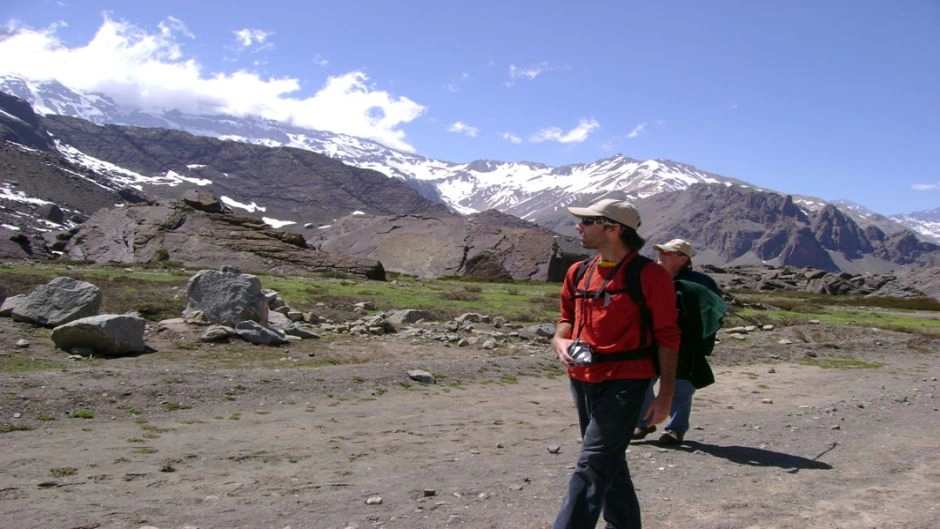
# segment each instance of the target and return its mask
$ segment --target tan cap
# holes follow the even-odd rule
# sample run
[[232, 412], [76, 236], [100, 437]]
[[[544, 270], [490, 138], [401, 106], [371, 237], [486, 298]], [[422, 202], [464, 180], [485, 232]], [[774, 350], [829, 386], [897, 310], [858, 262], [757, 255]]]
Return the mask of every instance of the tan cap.
[[588, 217], [603, 217], [624, 225], [635, 230], [641, 225], [640, 215], [636, 208], [628, 202], [614, 199], [603, 199], [587, 207], [568, 207], [567, 209], [572, 215], [583, 218]]
[[674, 239], [664, 244], [652, 245], [657, 250], [665, 252], [676, 252], [681, 253], [691, 258], [693, 255], [693, 248], [690, 243], [682, 239]]

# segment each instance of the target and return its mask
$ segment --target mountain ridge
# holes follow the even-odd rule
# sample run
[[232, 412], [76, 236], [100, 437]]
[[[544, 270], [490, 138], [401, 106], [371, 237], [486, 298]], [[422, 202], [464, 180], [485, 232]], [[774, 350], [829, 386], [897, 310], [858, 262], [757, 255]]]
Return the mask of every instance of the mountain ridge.
[[[82, 94], [55, 81], [35, 82], [12, 76], [0, 76], [0, 89], [30, 102], [39, 114], [57, 114], [83, 118], [95, 123], [178, 129], [198, 135], [272, 146], [288, 146], [313, 151], [357, 167], [376, 170], [390, 177], [402, 179], [428, 200], [443, 203], [458, 213], [467, 214], [494, 209], [538, 223], [555, 208], [604, 192], [625, 191], [628, 199], [642, 199], [657, 193], [682, 189], [694, 183], [723, 183], [770, 191], [744, 181], [707, 172], [685, 163], [657, 159], [638, 161], [620, 154], [592, 162], [554, 167], [534, 162], [500, 162], [489, 160], [454, 163], [392, 149], [371, 140], [302, 128], [270, 120], [216, 115], [191, 115], [174, 110], [147, 112], [137, 108], [122, 107], [103, 94]], [[940, 243], [940, 220], [923, 218], [916, 213], [888, 216], [875, 214], [860, 206], [844, 209], [862, 226], [874, 225], [890, 234], [909, 228], [930, 242]], [[830, 202], [840, 207], [843, 202], [795, 195], [801, 207], [818, 209]]]
[[[695, 243], [697, 264], [757, 264], [788, 265], [854, 273], [883, 272], [898, 266], [935, 266], [940, 263], [939, 247], [918, 240], [910, 231], [887, 232], [875, 226], [861, 226], [832, 204], [815, 203], [811, 209], [804, 198], [785, 195], [697, 171], [694, 167], [667, 161], [637, 161], [618, 155], [590, 164], [579, 164], [556, 168], [514, 163], [517, 173], [534, 166], [538, 174], [529, 173], [535, 193], [497, 185], [508, 177], [504, 163], [474, 161], [462, 175], [464, 197], [504, 204], [503, 218], [481, 212], [479, 218], [457, 219], [440, 200], [430, 200], [402, 179], [346, 164], [307, 149], [224, 140], [168, 129], [95, 124], [79, 118], [57, 115], [38, 117], [12, 96], [3, 96], [7, 111], [0, 118], [7, 140], [18, 144], [33, 138], [47, 138], [48, 156], [62, 155], [70, 167], [86, 171], [85, 178], [119, 193], [133, 191], [147, 200], [177, 198], [187, 190], [202, 189], [232, 207], [240, 207], [261, 216], [266, 224], [304, 233], [305, 238], [324, 248], [341, 247], [362, 257], [402, 264], [388, 270], [407, 272], [416, 266], [408, 252], [437, 240], [430, 252], [449, 252], [440, 268], [427, 274], [481, 268], [514, 277], [546, 278], [553, 263], [576, 257], [579, 249], [568, 243], [555, 248], [551, 235], [535, 235], [537, 225], [552, 230], [558, 241], [576, 239], [574, 220], [563, 206], [571, 202], [584, 203], [608, 197], [634, 200], [643, 217], [642, 235], [656, 241], [680, 236]], [[411, 236], [430, 218], [460, 242]], [[349, 235], [357, 230], [369, 237], [383, 237], [396, 243], [383, 245], [359, 244]], [[434, 179], [452, 179], [426, 173], [423, 181], [439, 198], [450, 191]], [[367, 224], [342, 221], [359, 213], [371, 216]], [[510, 217], [534, 224], [516, 228]], [[525, 209], [539, 220], [523, 219]], [[572, 190], [570, 181], [585, 182]], [[586, 178], [583, 171], [591, 171], [595, 178]], [[7, 183], [11, 187], [24, 185], [19, 181]]]

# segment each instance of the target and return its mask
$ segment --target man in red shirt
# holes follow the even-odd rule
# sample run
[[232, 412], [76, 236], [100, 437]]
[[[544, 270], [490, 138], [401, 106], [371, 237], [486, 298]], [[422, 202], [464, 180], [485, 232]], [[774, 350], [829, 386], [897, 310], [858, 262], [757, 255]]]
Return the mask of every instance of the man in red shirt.
[[680, 344], [680, 331], [677, 325], [676, 296], [671, 276], [662, 266], [646, 265], [640, 271], [640, 285], [652, 322], [641, 316], [641, 308], [627, 292], [627, 275], [624, 271], [634, 259], [644, 259], [638, 253], [645, 242], [636, 231], [640, 224], [639, 212], [627, 202], [605, 198], [588, 207], [570, 207], [568, 212], [579, 218], [578, 229], [583, 247], [598, 251], [575, 284], [580, 264], [572, 265], [567, 272], [561, 294], [561, 313], [552, 342], [553, 351], [567, 370], [580, 423], [582, 446], [577, 464], [570, 479], [566, 496], [553, 529], [593, 529], [602, 513], [608, 529], [637, 529], [642, 527], [639, 504], [629, 473], [625, 456], [650, 380], [657, 375], [654, 355], [658, 361], [660, 388], [647, 413], [649, 424], [661, 423], [669, 415], [675, 381], [676, 353]]

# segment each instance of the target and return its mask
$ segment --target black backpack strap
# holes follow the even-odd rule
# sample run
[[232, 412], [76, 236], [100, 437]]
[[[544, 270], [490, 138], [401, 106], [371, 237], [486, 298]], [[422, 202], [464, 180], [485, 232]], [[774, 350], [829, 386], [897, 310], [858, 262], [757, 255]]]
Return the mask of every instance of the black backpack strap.
[[652, 332], [652, 317], [651, 312], [646, 302], [642, 288], [641, 273], [644, 267], [653, 260], [641, 255], [637, 254], [627, 266], [624, 273], [626, 277], [625, 282], [627, 291], [634, 303], [639, 307], [641, 320], [640, 333], [640, 344], [645, 344], [647, 341], [647, 332]]
[[[583, 290], [579, 289], [579, 285], [587, 269], [590, 264], [591, 258], [580, 261], [574, 277], [573, 288], [574, 286], [576, 298], [577, 297], [583, 297]], [[579, 290], [581, 290], [580, 296], [579, 295]]]

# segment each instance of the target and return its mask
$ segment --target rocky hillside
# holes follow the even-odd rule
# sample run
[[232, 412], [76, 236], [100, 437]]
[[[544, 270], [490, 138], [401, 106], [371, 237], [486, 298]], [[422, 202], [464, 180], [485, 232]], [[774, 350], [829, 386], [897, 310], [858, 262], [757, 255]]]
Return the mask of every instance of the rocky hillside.
[[[850, 217], [830, 204], [816, 211], [804, 211], [790, 196], [746, 187], [714, 184], [710, 185], [692, 185], [686, 190], [658, 194], [637, 202], [643, 223], [639, 231], [652, 243], [679, 237], [689, 240], [696, 248], [695, 262], [722, 266], [768, 264], [780, 266], [810, 267], [830, 271], [842, 271], [852, 273], [883, 273], [903, 267], [932, 267], [940, 265], [940, 246], [920, 240], [909, 230], [887, 235], [876, 227], [862, 228]], [[562, 234], [574, 234], [574, 220], [564, 212], [559, 212], [549, 221], [552, 228]]]
[[[311, 247], [383, 263], [387, 269], [417, 275], [471, 274], [537, 279], [558, 277], [554, 270], [582, 253], [575, 241], [574, 219], [561, 206], [542, 214], [538, 226], [495, 211], [460, 217], [398, 180], [370, 170], [347, 166], [333, 159], [302, 149], [266, 146], [191, 135], [181, 131], [96, 124], [64, 116], [39, 117], [21, 100], [7, 95], [0, 99], [0, 163], [9, 170], [0, 174], [1, 256], [49, 256], [38, 251], [43, 241], [50, 247], [63, 245], [61, 231], [73, 230], [97, 209], [159, 201], [177, 202], [185, 192], [196, 190], [220, 199], [228, 208], [255, 219], [263, 230], [276, 227], [301, 235]], [[697, 247], [696, 262], [725, 266], [763, 263], [859, 273], [883, 273], [902, 266], [929, 267], [940, 265], [938, 246], [920, 241], [912, 232], [886, 233], [874, 226], [863, 227], [831, 204], [811, 211], [787, 196], [732, 182], [700, 184], [639, 198], [621, 191], [605, 191], [616, 183], [612, 180], [592, 191], [586, 188], [565, 197], [583, 205], [608, 195], [633, 200], [643, 215], [642, 235], [655, 242], [683, 236]], [[655, 183], [649, 164], [637, 169], [650, 187]], [[80, 231], [83, 246], [95, 247], [90, 229]], [[98, 258], [95, 251], [77, 252], [87, 258]], [[520, 212], [531, 206], [516, 200]], [[496, 171], [490, 167], [475, 167], [474, 171]], [[577, 180], [576, 170], [567, 177]]]
[[177, 262], [189, 268], [219, 268], [231, 265], [246, 272], [291, 273], [337, 271], [380, 280], [385, 280], [385, 269], [377, 260], [332, 253], [309, 248], [301, 235], [270, 228], [256, 218], [232, 213], [212, 197], [190, 190], [182, 200], [100, 210], [90, 217], [62, 247], [63, 254], [73, 260], [125, 263], [151, 263], [165, 261]]
[[125, 178], [141, 177], [127, 183], [145, 186], [148, 193], [163, 198], [178, 198], [182, 190], [196, 188], [213, 195], [227, 198], [230, 204], [241, 204], [246, 210], [260, 213], [262, 217], [281, 222], [285, 228], [298, 232], [305, 225], [322, 225], [358, 211], [375, 214], [438, 213], [448, 211], [443, 205], [428, 201], [405, 184], [374, 171], [348, 166], [322, 155], [305, 150], [287, 147], [269, 147], [197, 136], [175, 130], [95, 125], [76, 118], [55, 116], [42, 119], [41, 123], [60, 142], [78, 151], [74, 156], [78, 163], [89, 163], [89, 158], [106, 162], [130, 172]]

